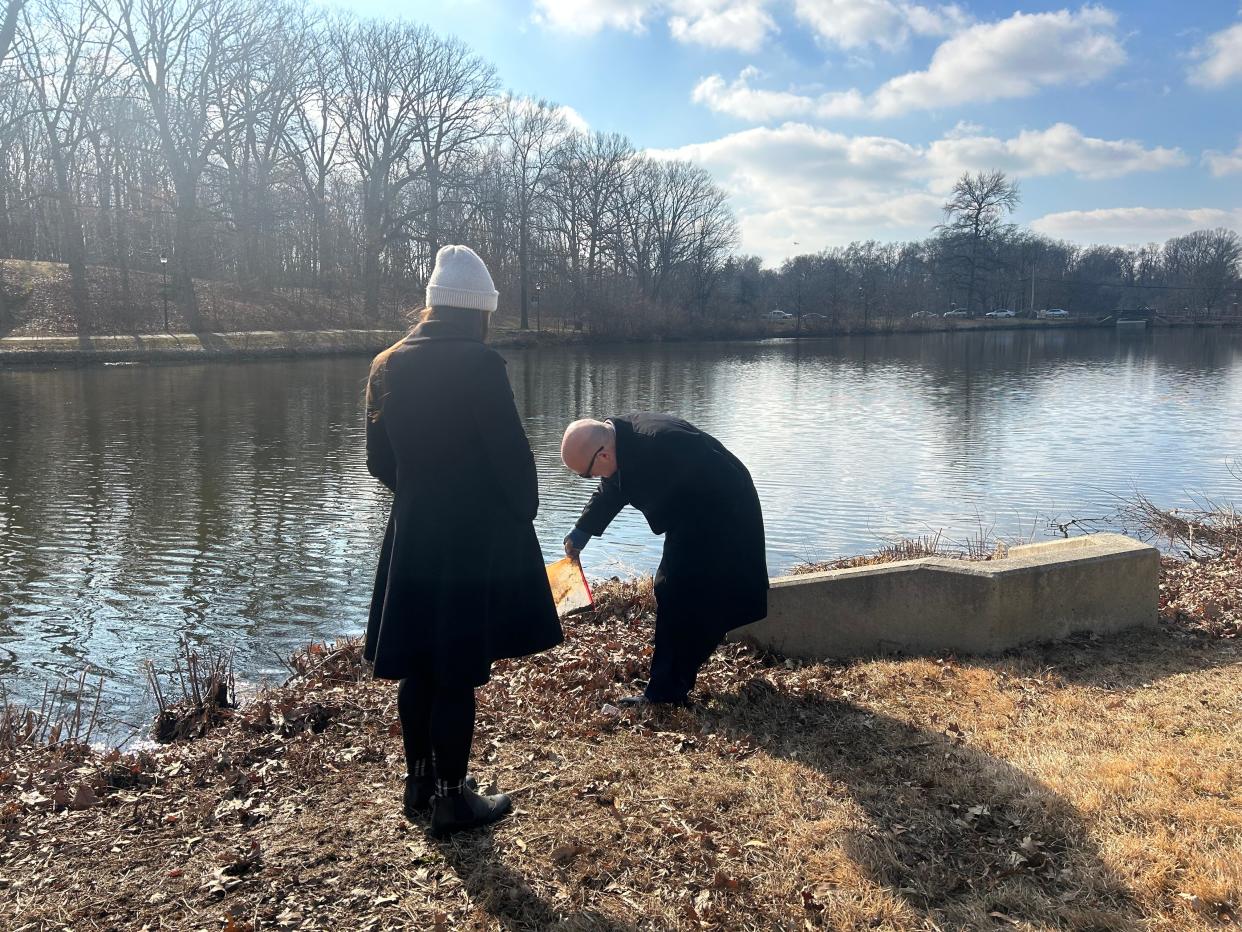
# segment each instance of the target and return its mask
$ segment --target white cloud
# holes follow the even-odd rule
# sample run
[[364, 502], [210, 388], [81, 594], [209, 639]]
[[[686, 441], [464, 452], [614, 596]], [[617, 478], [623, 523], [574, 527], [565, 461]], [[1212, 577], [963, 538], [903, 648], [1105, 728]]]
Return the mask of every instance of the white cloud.
[[797, 117], [816, 117], [825, 118], [859, 116], [865, 112], [865, 101], [858, 91], [835, 92], [813, 97], [788, 91], [772, 91], [750, 87], [750, 80], [760, 75], [757, 69], [749, 67], [744, 69], [733, 82], [726, 82], [720, 75], [713, 75], [701, 80], [692, 91], [692, 100], [713, 110], [753, 122], [771, 122]]
[[1126, 54], [1116, 34], [1116, 15], [1101, 7], [1087, 6], [1076, 12], [1064, 11], [1034, 14], [1016, 13], [1005, 20], [973, 26], [938, 46], [927, 69], [894, 77], [873, 94], [872, 109], [876, 116], [893, 116], [912, 111], [1029, 96], [1044, 87], [1085, 83], [1102, 77], [1126, 61]]
[[889, 194], [916, 179], [920, 149], [895, 139], [869, 136], [850, 136], [798, 123], [787, 123], [777, 128], [750, 128], [710, 142], [651, 152], [655, 157], [689, 159], [707, 167], [727, 186], [757, 204], [773, 208], [792, 203], [814, 203], [829, 207], [855, 206], [861, 194]]
[[[1019, 178], [1068, 173], [1090, 179], [1116, 178], [1140, 171], [1153, 171], [1185, 165], [1189, 160], [1181, 149], [1159, 146], [1149, 149], [1135, 139], [1101, 139], [1087, 135], [1069, 123], [1055, 123], [1046, 129], [1026, 129], [1008, 140], [986, 134], [976, 123], [961, 122], [922, 149], [886, 138], [887, 148], [900, 147], [920, 163], [919, 176], [941, 186], [949, 186], [963, 172], [998, 168]], [[851, 105], [828, 94], [819, 98], [802, 97], [798, 94], [754, 89], [745, 83], [756, 72], [750, 67], [730, 86], [718, 77], [705, 78], [694, 91], [694, 99], [716, 109], [759, 122], [822, 115], [826, 108]], [[796, 132], [813, 134], [820, 149], [827, 140], [868, 140], [873, 146], [881, 137], [852, 137], [800, 125]], [[726, 139], [760, 139], [789, 138], [794, 123], [768, 133], [749, 130]], [[703, 147], [687, 147], [688, 152], [701, 153]], [[1207, 153], [1218, 159], [1236, 159], [1215, 153]]]
[[590, 35], [606, 28], [610, 28], [633, 32], [643, 32], [648, 14], [658, 5], [657, 0], [536, 0], [534, 18], [537, 23], [575, 34]]
[[950, 35], [969, 23], [969, 15], [955, 4], [930, 7], [899, 0], [795, 0], [795, 13], [800, 20], [810, 25], [821, 39], [846, 50], [874, 45], [892, 51], [905, 44], [911, 35], [938, 36]]
[[940, 198], [925, 194], [911, 193], [867, 200], [851, 205], [785, 205], [766, 210], [739, 207], [737, 211], [741, 230], [743, 252], [760, 256], [769, 263], [776, 263], [791, 256], [866, 239], [912, 240], [927, 237], [931, 227], [941, 219]]
[[1075, 14], [1068, 11], [1029, 15], [1019, 13], [1003, 21], [973, 26], [938, 47], [927, 70], [895, 76], [867, 97], [856, 89], [813, 95], [753, 87], [751, 81], [759, 75], [755, 68], [744, 69], [732, 83], [717, 74], [702, 79], [691, 94], [693, 100], [719, 112], [760, 123], [796, 117], [838, 118], [857, 117], [889, 118], [912, 111], [1030, 96], [1045, 87], [1084, 83], [1101, 77], [1125, 61], [1125, 53], [1115, 33], [1116, 15], [1099, 7], [1085, 7]]
[[605, 29], [617, 29], [632, 32], [644, 32], [650, 19], [660, 17], [666, 19], [671, 34], [678, 42], [753, 52], [760, 48], [769, 34], [778, 28], [766, 9], [772, 0], [535, 0], [535, 23], [578, 35], [591, 35]]
[[885, 137], [851, 137], [796, 122], [773, 128], [752, 128], [711, 142], [649, 153], [653, 156], [688, 159], [706, 167], [731, 194], [742, 232], [742, 249], [776, 262], [789, 255], [876, 235], [905, 239], [923, 236], [938, 219], [941, 199], [922, 188], [917, 178], [918, 148]]
[[1046, 129], [1037, 131], [1025, 130], [1009, 139], [970, 134], [960, 125], [948, 136], [929, 145], [927, 156], [933, 170], [939, 170], [940, 180], [950, 182], [966, 170], [998, 168], [1019, 177], [1032, 177], [1069, 172], [1086, 179], [1112, 178], [1136, 172], [1155, 171], [1187, 164], [1188, 158], [1180, 149], [1162, 147], [1146, 148], [1136, 140], [1109, 140], [1085, 136], [1075, 127], [1066, 123], [1058, 123]]
[[1188, 78], [1192, 83], [1209, 88], [1218, 88], [1242, 79], [1242, 23], [1238, 23], [1210, 36], [1194, 53], [1197, 62], [1189, 71]]
[[966, 120], [959, 120], [954, 127], [945, 133], [945, 138], [955, 139], [983, 135], [985, 127], [980, 124]]
[[1232, 153], [1224, 153], [1214, 150], [1209, 150], [1204, 153], [1203, 160], [1209, 167], [1213, 176], [1220, 177], [1235, 173], [1242, 173], [1242, 138]]
[[1043, 131], [1029, 131], [1007, 140], [979, 134], [978, 128], [964, 123], [929, 145], [914, 145], [888, 136], [851, 136], [795, 121], [775, 127], [754, 127], [713, 141], [650, 153], [655, 156], [689, 159], [705, 166], [732, 195], [742, 228], [743, 248], [775, 261], [797, 252], [846, 243], [860, 237], [922, 238], [941, 218], [941, 206], [954, 180], [963, 172], [1003, 166], [1016, 179], [1063, 173], [1098, 178], [1183, 164], [1187, 159], [1178, 149], [1146, 148], [1134, 141], [1089, 138], [1068, 124], [1056, 124]]
[[682, 0], [673, 6], [679, 11], [669, 19], [670, 34], [678, 41], [720, 48], [730, 48], [748, 52], [758, 51], [770, 32], [776, 31], [776, 23], [764, 8], [765, 0], [753, 0], [749, 2], [722, 2]]
[[1223, 227], [1242, 230], [1242, 208], [1167, 208], [1130, 207], [1058, 212], [1045, 215], [1031, 223], [1032, 229], [1050, 236], [1088, 243], [1103, 243], [1127, 245], [1162, 241], [1173, 236], [1182, 235], [1199, 229]]
[[573, 107], [566, 105], [559, 105], [556, 110], [564, 120], [569, 129], [578, 132], [588, 132], [590, 128], [588, 121]]

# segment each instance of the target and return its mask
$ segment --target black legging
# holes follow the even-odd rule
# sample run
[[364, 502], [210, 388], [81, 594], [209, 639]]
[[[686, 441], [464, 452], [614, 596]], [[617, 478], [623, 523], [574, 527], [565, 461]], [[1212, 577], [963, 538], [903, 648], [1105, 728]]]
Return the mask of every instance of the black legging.
[[447, 686], [437, 683], [432, 675], [401, 679], [398, 688], [398, 709], [408, 773], [414, 775], [424, 772], [447, 784], [457, 784], [466, 777], [475, 721], [475, 692], [472, 686]]

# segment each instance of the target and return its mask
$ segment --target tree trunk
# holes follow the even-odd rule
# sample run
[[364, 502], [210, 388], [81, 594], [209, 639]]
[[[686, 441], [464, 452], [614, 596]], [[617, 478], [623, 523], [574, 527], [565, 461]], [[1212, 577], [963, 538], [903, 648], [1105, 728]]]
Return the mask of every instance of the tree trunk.
[[0, 335], [6, 334], [13, 326], [16, 322], [10, 318], [6, 288], [4, 280], [4, 270], [2, 265], [0, 265]]
[[173, 283], [178, 305], [181, 309], [185, 325], [195, 332], [202, 330], [203, 325], [194, 288], [192, 263], [194, 244], [194, 228], [196, 209], [196, 192], [184, 182], [178, 186], [178, 201], [175, 214], [173, 269]]
[[363, 266], [364, 290], [364, 312], [368, 321], [374, 322], [379, 320], [381, 233], [378, 222], [369, 218], [365, 235]]
[[70, 195], [66, 192], [61, 195], [61, 215], [64, 228], [63, 239], [66, 260], [69, 267], [71, 283], [71, 297], [78, 334], [89, 335], [93, 328], [93, 314], [90, 302], [87, 280], [85, 244], [79, 215]]
[[134, 308], [132, 301], [128, 259], [128, 234], [126, 202], [124, 197], [123, 176], [121, 170], [113, 172], [114, 188], [114, 202], [117, 208], [117, 215], [114, 223], [116, 260], [120, 276], [122, 305], [126, 310]]
[[367, 182], [363, 202], [363, 220], [364, 238], [363, 249], [364, 311], [367, 320], [373, 323], [380, 320], [380, 264], [384, 232], [383, 228], [385, 196], [384, 185], [388, 170], [386, 166], [376, 164], [370, 168], [372, 173]]
[[57, 183], [57, 195], [62, 231], [62, 249], [70, 274], [70, 291], [76, 327], [79, 335], [89, 335], [92, 330], [92, 312], [89, 301], [89, 290], [87, 285], [85, 244], [79, 212], [74, 201], [67, 166], [60, 151], [53, 147], [51, 151]]
[[427, 166], [429, 202], [427, 224], [427, 240], [430, 259], [434, 262], [435, 257], [440, 247], [440, 181], [437, 168], [430, 162]]
[[326, 190], [326, 178], [321, 175], [316, 185], [314, 212], [314, 249], [313, 272], [317, 284], [321, 290], [329, 294], [333, 294], [333, 255], [327, 236], [328, 224]]
[[525, 219], [521, 219], [519, 231], [519, 257], [520, 307], [520, 328], [524, 330], [529, 329], [529, 322], [528, 307], [529, 303], [528, 292], [528, 242], [529, 234]]
[[980, 233], [977, 222], [972, 231], [969, 278], [968, 285], [966, 308], [968, 317], [973, 317], [973, 311], [977, 264], [977, 250]]

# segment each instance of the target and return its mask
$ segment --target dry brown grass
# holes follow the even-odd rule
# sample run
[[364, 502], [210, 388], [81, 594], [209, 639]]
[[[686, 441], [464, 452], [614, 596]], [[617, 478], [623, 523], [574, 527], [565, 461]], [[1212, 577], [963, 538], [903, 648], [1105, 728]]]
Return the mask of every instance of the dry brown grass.
[[[1211, 558], [1225, 553], [1242, 554], [1242, 515], [1233, 504], [1200, 499], [1195, 507], [1175, 509], [1163, 509], [1141, 494], [1136, 494], [1132, 499], [1122, 504], [1118, 511], [1118, 518], [1128, 524], [1141, 529], [1173, 550], [1192, 558]], [[1230, 471], [1242, 482], [1242, 465], [1231, 464]]]
[[995, 537], [989, 529], [981, 527], [974, 535], [957, 543], [946, 540], [939, 531], [917, 537], [895, 538], [873, 552], [830, 560], [800, 564], [789, 571], [791, 575], [802, 575], [830, 570], [847, 569], [929, 557], [938, 557], [976, 561], [985, 561], [1002, 558], [1007, 555], [1010, 544]]
[[[1082, 638], [990, 660], [886, 659], [846, 664], [785, 662], [727, 644], [703, 670], [696, 708], [645, 715], [614, 714], [603, 706], [632, 690], [647, 668], [650, 592], [634, 584], [604, 587], [596, 613], [568, 622], [566, 644], [544, 655], [501, 665], [481, 696], [474, 772], [516, 794], [516, 814], [492, 830], [437, 844], [399, 816], [400, 768], [392, 685], [361, 679], [356, 646], [314, 649], [299, 660], [294, 683], [244, 707], [203, 738], [143, 755], [94, 755], [1, 764], [0, 916], [8, 929], [335, 929], [1184, 929], [1229, 924], [1242, 904], [1242, 721], [1242, 644], [1166, 627], [1104, 639]], [[52, 796], [61, 785], [90, 787], [84, 801]]]
[[[232, 283], [195, 279], [195, 289], [205, 329], [220, 331], [325, 329], [393, 325], [392, 321], [370, 321], [361, 311], [361, 295], [326, 297], [311, 289], [283, 289], [247, 288]], [[0, 281], [9, 299], [10, 320], [0, 321], [0, 336], [74, 335], [79, 331], [73, 317], [68, 268], [65, 264], [8, 259], [0, 261]], [[160, 273], [129, 271], [127, 287], [118, 269], [108, 266], [89, 266], [86, 273], [94, 334], [163, 332], [163, 280]], [[175, 301], [169, 299], [170, 323], [175, 332], [187, 329]], [[389, 299], [384, 308], [393, 307]]]

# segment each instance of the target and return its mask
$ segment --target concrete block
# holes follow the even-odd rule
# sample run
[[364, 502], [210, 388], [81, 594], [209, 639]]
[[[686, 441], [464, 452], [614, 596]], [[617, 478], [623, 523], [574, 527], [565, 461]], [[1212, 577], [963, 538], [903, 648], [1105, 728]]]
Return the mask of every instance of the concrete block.
[[785, 656], [813, 658], [865, 656], [888, 653], [996, 653], [1030, 642], [1053, 640], [1081, 631], [1106, 633], [1156, 622], [1158, 603], [1159, 550], [1120, 534], [1098, 534], [1011, 548], [1006, 558], [982, 562], [929, 558], [773, 579], [767, 619], [731, 632], [731, 640], [747, 640]]

